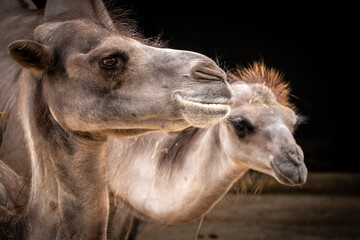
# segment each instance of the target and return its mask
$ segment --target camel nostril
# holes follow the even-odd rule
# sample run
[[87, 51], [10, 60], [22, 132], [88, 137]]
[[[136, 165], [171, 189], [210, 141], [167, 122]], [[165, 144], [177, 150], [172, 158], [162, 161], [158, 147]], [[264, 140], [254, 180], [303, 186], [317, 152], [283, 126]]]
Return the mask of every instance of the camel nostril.
[[289, 158], [290, 159], [297, 165], [301, 164], [303, 160], [303, 155], [301, 150], [296, 146], [296, 147], [288, 149], [287, 152], [287, 154]]
[[296, 155], [296, 153], [294, 149], [292, 149], [288, 151], [288, 153], [291, 157], [295, 157]]
[[214, 63], [215, 64], [210, 64], [206, 62], [202, 62], [197, 64], [191, 69], [191, 77], [196, 78], [194, 79], [207, 80], [222, 81], [226, 80], [226, 76], [225, 72], [221, 69]]
[[204, 69], [199, 69], [194, 71], [192, 75], [193, 77], [197, 79], [210, 80], [215, 80], [219, 81], [224, 80], [219, 74], [214, 73], [214, 71], [210, 69], [208, 69], [202, 68]]

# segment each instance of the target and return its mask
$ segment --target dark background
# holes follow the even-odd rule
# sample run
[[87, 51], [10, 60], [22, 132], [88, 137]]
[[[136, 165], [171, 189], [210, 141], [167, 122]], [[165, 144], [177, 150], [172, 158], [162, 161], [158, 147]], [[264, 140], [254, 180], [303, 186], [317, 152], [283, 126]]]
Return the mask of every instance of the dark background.
[[349, 171], [356, 172], [360, 171], [360, 162], [355, 155], [350, 153], [356, 146], [357, 139], [355, 134], [356, 114], [351, 106], [350, 94], [354, 78], [346, 76], [350, 71], [348, 63], [356, 60], [345, 57], [344, 53], [351, 54], [353, 50], [351, 45], [353, 29], [351, 19], [351, 6], [327, 5], [294, 2], [278, 5], [274, 3], [244, 2], [224, 0], [220, 1], [157, 1], [119, 0], [113, 5], [128, 11], [130, 18], [137, 21], [141, 32], [147, 37], [153, 37], [162, 34], [161, 39], [167, 41], [170, 48], [195, 51], [206, 55], [214, 59], [218, 58], [222, 67], [231, 68], [237, 65], [246, 66], [254, 61], [263, 60], [269, 67], [273, 67], [281, 71], [292, 86], [293, 101], [297, 107], [299, 113], [307, 117], [307, 122], [298, 128], [295, 137], [304, 150], [306, 163], [310, 171]]
[[199, 52], [214, 59], [218, 58], [223, 67], [231, 68], [237, 65], [246, 66], [254, 61], [263, 59], [266, 64], [279, 70], [284, 73], [286, 80], [290, 82], [295, 97], [292, 98], [300, 113], [307, 117], [307, 123], [299, 127], [295, 135], [305, 154], [305, 160], [310, 171], [360, 171], [360, 162], [355, 155], [349, 154], [352, 148], [350, 143], [357, 141], [354, 131], [348, 116], [353, 110], [350, 106], [350, 100], [346, 97], [350, 92], [344, 72], [350, 69], [342, 69], [342, 64], [353, 60], [344, 57], [345, 49], [349, 49], [349, 32], [353, 31], [349, 17], [350, 12], [338, 5], [326, 5], [289, 2], [288, 5], [253, 1], [244, 2], [223, 0], [219, 1], [161, 1], [119, 0], [117, 5], [132, 12], [131, 17], [138, 21], [139, 26], [145, 37], [152, 37], [162, 33], [162, 40], [168, 40], [170, 48], [189, 50]]

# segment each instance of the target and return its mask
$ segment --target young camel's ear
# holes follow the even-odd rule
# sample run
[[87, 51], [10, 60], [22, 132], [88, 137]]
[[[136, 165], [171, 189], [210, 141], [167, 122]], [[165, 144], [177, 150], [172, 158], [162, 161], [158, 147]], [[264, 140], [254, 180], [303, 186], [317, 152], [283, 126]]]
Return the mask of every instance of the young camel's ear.
[[8, 46], [8, 51], [10, 56], [20, 65], [25, 68], [27, 68], [37, 72], [41, 72], [46, 70], [50, 66], [51, 60], [51, 55], [49, 49], [49, 47], [32, 40], [19, 40], [12, 43]]

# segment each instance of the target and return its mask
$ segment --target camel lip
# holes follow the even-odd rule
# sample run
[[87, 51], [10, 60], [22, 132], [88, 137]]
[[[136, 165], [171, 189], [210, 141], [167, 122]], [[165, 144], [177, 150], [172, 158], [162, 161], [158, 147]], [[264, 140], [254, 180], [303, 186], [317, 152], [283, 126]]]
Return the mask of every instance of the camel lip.
[[[273, 171], [275, 176], [274, 176], [277, 180], [286, 185], [291, 186], [300, 186], [304, 184], [306, 182], [295, 182], [289, 177], [281, 171], [273, 161], [270, 161], [271, 167], [271, 168]], [[300, 171], [299, 174], [301, 174]]]
[[279, 181], [284, 184], [289, 186], [293, 186], [296, 185], [296, 184], [283, 174], [278, 168], [277, 166], [276, 168], [276, 164], [274, 164], [271, 160], [271, 167], [273, 171], [275, 176], [274, 177]]
[[226, 117], [229, 113], [231, 109], [231, 103], [227, 101], [228, 99], [221, 97], [215, 98], [208, 101], [207, 98], [193, 97], [187, 97], [189, 96], [183, 97], [178, 91], [174, 95], [175, 102], [176, 100], [181, 107], [181, 111], [184, 118], [191, 126], [203, 128], [209, 127], [214, 124], [219, 122], [221, 120]]
[[218, 97], [214, 99], [207, 99], [199, 97], [192, 97], [182, 96], [179, 92], [175, 92], [174, 95], [175, 99], [179, 102], [183, 104], [189, 104], [200, 107], [209, 108], [230, 108], [234, 103], [234, 99], [232, 98], [230, 99], [222, 97]]

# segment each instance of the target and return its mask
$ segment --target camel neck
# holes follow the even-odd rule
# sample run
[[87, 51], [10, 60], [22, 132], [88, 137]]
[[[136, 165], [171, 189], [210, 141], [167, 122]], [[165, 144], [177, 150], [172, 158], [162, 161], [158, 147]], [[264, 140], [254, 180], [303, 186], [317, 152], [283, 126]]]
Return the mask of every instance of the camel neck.
[[[225, 154], [221, 147], [218, 126], [215, 125], [207, 129], [190, 129], [185, 132], [174, 134], [159, 133], [137, 138], [135, 142], [114, 139], [108, 153], [109, 160], [112, 167], [110, 171], [110, 189], [127, 202], [133, 209], [137, 216], [144, 219], [167, 224], [181, 223], [201, 216], [211, 209], [228, 190], [241, 173], [237, 167]], [[178, 159], [164, 159], [164, 151], [167, 157], [172, 156]], [[124, 158], [125, 164], [119, 160], [120, 156]], [[178, 145], [171, 144], [176, 138]]]
[[[44, 235], [44, 239], [50, 239], [52, 232], [60, 231], [60, 236], [71, 236], [76, 233], [69, 231], [63, 232], [59, 226], [59, 219], [63, 219], [64, 230], [79, 231], [72, 226], [82, 229], [87, 225], [99, 233], [88, 232], [89, 235], [98, 234], [103, 235], [106, 231], [106, 227], [108, 212], [108, 193], [107, 184], [108, 178], [107, 163], [104, 158], [106, 140], [98, 138], [94, 138], [89, 134], [71, 132], [61, 127], [52, 116], [49, 108], [42, 97], [42, 85], [40, 79], [24, 79], [20, 102], [22, 124], [28, 143], [28, 147], [31, 158], [31, 166], [32, 170], [30, 198], [29, 203], [30, 208], [29, 217], [34, 226], [29, 233], [29, 237]], [[42, 227], [51, 230], [43, 232]], [[96, 221], [87, 222], [88, 218]], [[46, 223], [42, 222], [45, 217], [47, 219]], [[84, 226], [77, 224], [81, 222]]]

